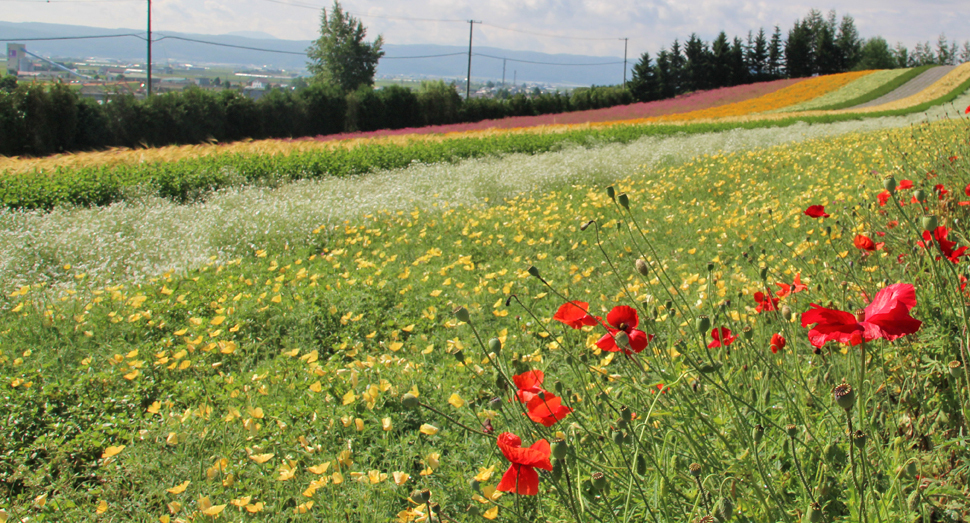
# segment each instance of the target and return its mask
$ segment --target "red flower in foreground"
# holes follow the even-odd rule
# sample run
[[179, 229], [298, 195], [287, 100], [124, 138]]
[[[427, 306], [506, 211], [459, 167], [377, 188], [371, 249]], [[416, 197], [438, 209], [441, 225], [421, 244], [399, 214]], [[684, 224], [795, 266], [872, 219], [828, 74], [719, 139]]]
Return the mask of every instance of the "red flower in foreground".
[[913, 183], [911, 180], [905, 179], [900, 181], [899, 185], [897, 186], [897, 190], [902, 190], [909, 189], [913, 187]]
[[871, 252], [882, 249], [885, 244], [882, 242], [876, 243], [870, 238], [866, 236], [859, 234], [854, 238], [853, 242], [855, 247], [862, 250], [866, 251]]
[[528, 416], [534, 422], [540, 423], [546, 427], [550, 427], [558, 421], [563, 419], [574, 410], [561, 404], [561, 398], [549, 392], [544, 391], [534, 396], [527, 404]]
[[[956, 242], [948, 240], [947, 237], [949, 230], [944, 226], [938, 226], [931, 235], [930, 231], [923, 231], [922, 235], [925, 241], [916, 242], [920, 247], [929, 248], [933, 244], [933, 240], [935, 239], [945, 257], [954, 264], [959, 263], [959, 257], [964, 256], [968, 248], [966, 246], [955, 249]], [[935, 259], [941, 259], [938, 255]]]
[[788, 295], [807, 290], [807, 286], [801, 283], [800, 278], [800, 273], [797, 273], [792, 285], [787, 285], [789, 284], [779, 282], [774, 285], [781, 287], [781, 290], [777, 292], [777, 296], [780, 298]]
[[538, 495], [539, 477], [535, 468], [551, 471], [552, 467], [550, 460], [551, 448], [547, 440], [541, 439], [528, 448], [521, 448], [521, 439], [512, 433], [504, 432], [498, 436], [497, 445], [505, 457], [510, 462], [510, 466], [504, 474], [497, 488], [499, 491], [516, 493], [520, 495]]
[[517, 388], [516, 397], [520, 402], [527, 403], [535, 397], [539, 393], [545, 391], [541, 387], [544, 377], [544, 373], [539, 370], [532, 370], [513, 376], [513, 382]]
[[716, 328], [711, 331], [711, 336], [713, 340], [708, 346], [708, 348], [727, 347], [737, 339], [728, 328], [722, 327], [720, 328]]
[[970, 197], [970, 184], [969, 184], [965, 187], [964, 192], [966, 196]]
[[754, 294], [754, 298], [758, 304], [756, 311], [758, 313], [777, 310], [777, 305], [780, 299], [771, 295], [770, 290], [767, 295], [759, 291]]
[[629, 348], [624, 347], [623, 352], [628, 355], [632, 353], [638, 353], [642, 351], [653, 337], [636, 328], [638, 324], [638, 315], [634, 308], [627, 306], [616, 306], [607, 314], [608, 333], [602, 336], [595, 344], [601, 349], [610, 352], [616, 352], [621, 349], [617, 345], [617, 335], [621, 332], [625, 333], [629, 343]]
[[562, 304], [553, 317], [553, 319], [561, 322], [574, 329], [578, 329], [584, 326], [592, 326], [596, 325], [600, 322], [599, 318], [589, 315], [588, 312], [589, 303], [580, 301], [573, 301]]
[[970, 107], [969, 105], [965, 111], [965, 114], [970, 114]]
[[808, 216], [814, 218], [826, 218], [831, 216], [824, 211], [824, 206], [820, 205], [811, 205], [803, 212]]
[[770, 349], [772, 353], [776, 354], [782, 349], [786, 346], [786, 339], [778, 333], [774, 333], [772, 337], [770, 343]]
[[846, 312], [822, 307], [813, 303], [809, 305], [813, 308], [802, 314], [801, 323], [803, 327], [815, 324], [808, 334], [811, 344], [816, 347], [821, 347], [829, 341], [855, 346], [863, 342], [881, 338], [891, 341], [905, 335], [917, 332], [922, 322], [910, 317], [910, 311], [916, 304], [915, 290], [912, 284], [893, 284], [879, 291], [871, 303], [856, 315]]

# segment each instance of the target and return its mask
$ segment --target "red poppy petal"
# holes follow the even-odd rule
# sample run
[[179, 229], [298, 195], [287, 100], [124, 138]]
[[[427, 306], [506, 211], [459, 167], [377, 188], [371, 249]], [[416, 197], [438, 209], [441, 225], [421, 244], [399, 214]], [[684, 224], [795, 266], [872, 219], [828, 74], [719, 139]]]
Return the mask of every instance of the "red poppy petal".
[[538, 490], [539, 480], [538, 473], [531, 467], [513, 464], [505, 473], [496, 489], [500, 491], [509, 492], [513, 492], [519, 495], [538, 495]]
[[517, 389], [525, 391], [536, 392], [539, 390], [544, 379], [544, 373], [540, 370], [532, 370], [513, 376], [513, 381]]
[[584, 325], [588, 325], [587, 320], [589, 316], [588, 311], [589, 303], [580, 301], [573, 301], [562, 304], [552, 318], [563, 323], [573, 328], [578, 329]]
[[916, 306], [916, 302], [915, 289], [912, 284], [899, 283], [885, 287], [878, 292], [872, 302], [865, 309], [865, 316], [867, 321], [873, 316], [891, 310], [898, 303], [904, 304], [907, 311]]
[[648, 335], [644, 332], [633, 328], [628, 334], [630, 347], [634, 353], [640, 353], [649, 343], [649, 341], [653, 339], [654, 335]]
[[619, 328], [621, 324], [628, 328], [635, 328], [638, 324], [638, 316], [635, 308], [627, 306], [616, 306], [608, 313], [607, 318], [608, 323], [615, 328]]
[[605, 351], [611, 352], [615, 352], [619, 351], [612, 333], [617, 331], [614, 329], [610, 329], [611, 332], [604, 335], [596, 342], [597, 347]]

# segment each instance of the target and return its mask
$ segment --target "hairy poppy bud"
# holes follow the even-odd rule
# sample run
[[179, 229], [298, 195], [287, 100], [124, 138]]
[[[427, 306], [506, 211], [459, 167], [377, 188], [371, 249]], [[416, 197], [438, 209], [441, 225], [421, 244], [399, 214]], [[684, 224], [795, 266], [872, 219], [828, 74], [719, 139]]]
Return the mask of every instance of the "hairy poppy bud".
[[844, 379], [841, 384], [835, 387], [833, 391], [833, 396], [838, 406], [845, 410], [847, 412], [851, 410], [854, 405], [855, 397], [855, 393], [852, 387]]
[[721, 497], [719, 500], [715, 508], [715, 512], [720, 522], [728, 522], [734, 515], [734, 504], [729, 497]]
[[624, 436], [622, 432], [623, 431], [613, 431], [611, 435], [613, 442], [617, 445], [622, 445], [624, 441]]
[[608, 186], [606, 189], [607, 195], [614, 201], [616, 201], [616, 195], [615, 190], [613, 186]]
[[402, 403], [405, 408], [412, 410], [417, 408], [421, 405], [418, 397], [413, 394], [409, 393], [405, 393], [402, 397]]
[[785, 304], [786, 305], [783, 305], [781, 309], [782, 315], [785, 320], [790, 322], [793, 316], [792, 311], [789, 305]]
[[472, 490], [478, 493], [481, 493], [480, 482], [475, 478], [473, 478], [469, 481], [469, 485]]
[[636, 269], [641, 275], [645, 276], [649, 276], [649, 266], [642, 258], [638, 258], [635, 262]]
[[565, 440], [561, 439], [556, 439], [551, 446], [551, 455], [555, 458], [560, 459], [564, 459], [568, 453], [569, 447]]
[[893, 175], [888, 175], [883, 178], [883, 188], [891, 194], [894, 194], [896, 189], [897, 183]]
[[502, 345], [501, 341], [497, 338], [491, 338], [488, 343], [489, 350], [497, 355], [501, 354], [502, 349]]
[[915, 478], [918, 472], [916, 461], [911, 460], [906, 463], [904, 470], [907, 476], [911, 478]]
[[464, 323], [469, 324], [471, 323], [470, 316], [466, 308], [460, 306], [454, 310], [454, 314], [458, 320]]
[[619, 195], [618, 194], [617, 199], [618, 203], [623, 207], [628, 210], [629, 208], [629, 199], [627, 193], [623, 193]]
[[557, 482], [562, 476], [565, 467], [564, 462], [562, 459], [553, 458], [552, 461], [553, 468], [552, 473], [552, 479]]
[[462, 353], [464, 352], [460, 350], [456, 352], [455, 351], [454, 356], [455, 358], [458, 362], [463, 364], [465, 361], [465, 355]]
[[647, 462], [645, 458], [642, 454], [638, 454], [635, 461], [635, 470], [638, 475], [642, 476], [646, 474], [647, 470]]
[[503, 403], [502, 399], [498, 397], [494, 397], [489, 401], [488, 405], [491, 410], [501, 410]]
[[763, 425], [757, 424], [752, 431], [752, 437], [756, 443], [754, 444], [759, 444], [762, 440], [764, 435], [765, 429]]
[[763, 265], [760, 269], [759, 275], [762, 281], [766, 281], [768, 272], [768, 267]]
[[922, 189], [917, 189], [914, 194], [915, 197], [918, 202], [924, 202], [926, 198], [926, 194], [924, 190]]
[[695, 318], [695, 326], [698, 331], [703, 334], [706, 334], [709, 329], [711, 325], [710, 319], [707, 315], [702, 315]]
[[592, 474], [591, 479], [592, 484], [593, 488], [598, 491], [602, 491], [606, 488], [608, 484], [607, 480], [605, 476], [602, 472], [597, 472]]
[[714, 270], [715, 266], [714, 262], [708, 262], [707, 267], [708, 272], [712, 272]]
[[533, 265], [527, 269], [528, 273], [534, 277], [542, 279], [541, 278], [538, 268], [537, 268]]
[[921, 218], [921, 222], [923, 230], [928, 231], [934, 231], [937, 227], [938, 224], [936, 215], [926, 215]]

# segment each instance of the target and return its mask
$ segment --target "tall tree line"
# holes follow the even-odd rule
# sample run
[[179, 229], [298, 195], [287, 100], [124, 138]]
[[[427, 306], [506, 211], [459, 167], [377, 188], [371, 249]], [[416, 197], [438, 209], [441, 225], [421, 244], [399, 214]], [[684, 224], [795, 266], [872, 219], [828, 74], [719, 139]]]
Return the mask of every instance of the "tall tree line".
[[948, 41], [945, 35], [940, 35], [935, 47], [928, 42], [919, 44], [911, 51], [898, 42], [892, 49], [883, 38], [878, 36], [867, 39], [861, 37], [851, 16], [847, 15], [838, 18], [834, 10], [825, 15], [813, 8], [804, 18], [795, 21], [785, 35], [777, 25], [769, 36], [763, 27], [756, 32], [749, 31], [746, 38], [728, 37], [722, 30], [710, 43], [693, 34], [685, 40], [675, 39], [669, 48], [665, 46], [653, 57], [645, 52], [634, 66], [630, 90], [639, 101], [650, 101], [673, 97], [684, 93], [784, 78], [796, 78], [845, 72], [855, 70], [886, 69], [934, 64], [946, 65], [970, 61], [970, 42], [965, 42], [962, 47]]

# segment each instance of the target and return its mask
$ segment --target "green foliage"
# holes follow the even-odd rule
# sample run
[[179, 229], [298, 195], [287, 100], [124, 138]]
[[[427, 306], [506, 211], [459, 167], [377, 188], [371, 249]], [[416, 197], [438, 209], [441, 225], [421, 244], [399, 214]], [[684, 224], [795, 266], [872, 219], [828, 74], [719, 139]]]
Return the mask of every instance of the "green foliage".
[[360, 21], [342, 10], [339, 2], [335, 0], [329, 15], [325, 9], [321, 13], [320, 38], [314, 41], [307, 51], [309, 60], [308, 69], [314, 76], [315, 81], [334, 86], [345, 92], [351, 92], [363, 85], [372, 86], [378, 61], [385, 54], [382, 50], [383, 40], [381, 36], [370, 43], [365, 42], [366, 31]]
[[860, 52], [860, 58], [854, 70], [888, 69], [892, 69], [896, 67], [897, 63], [887, 42], [882, 37], [874, 37], [866, 41]]

